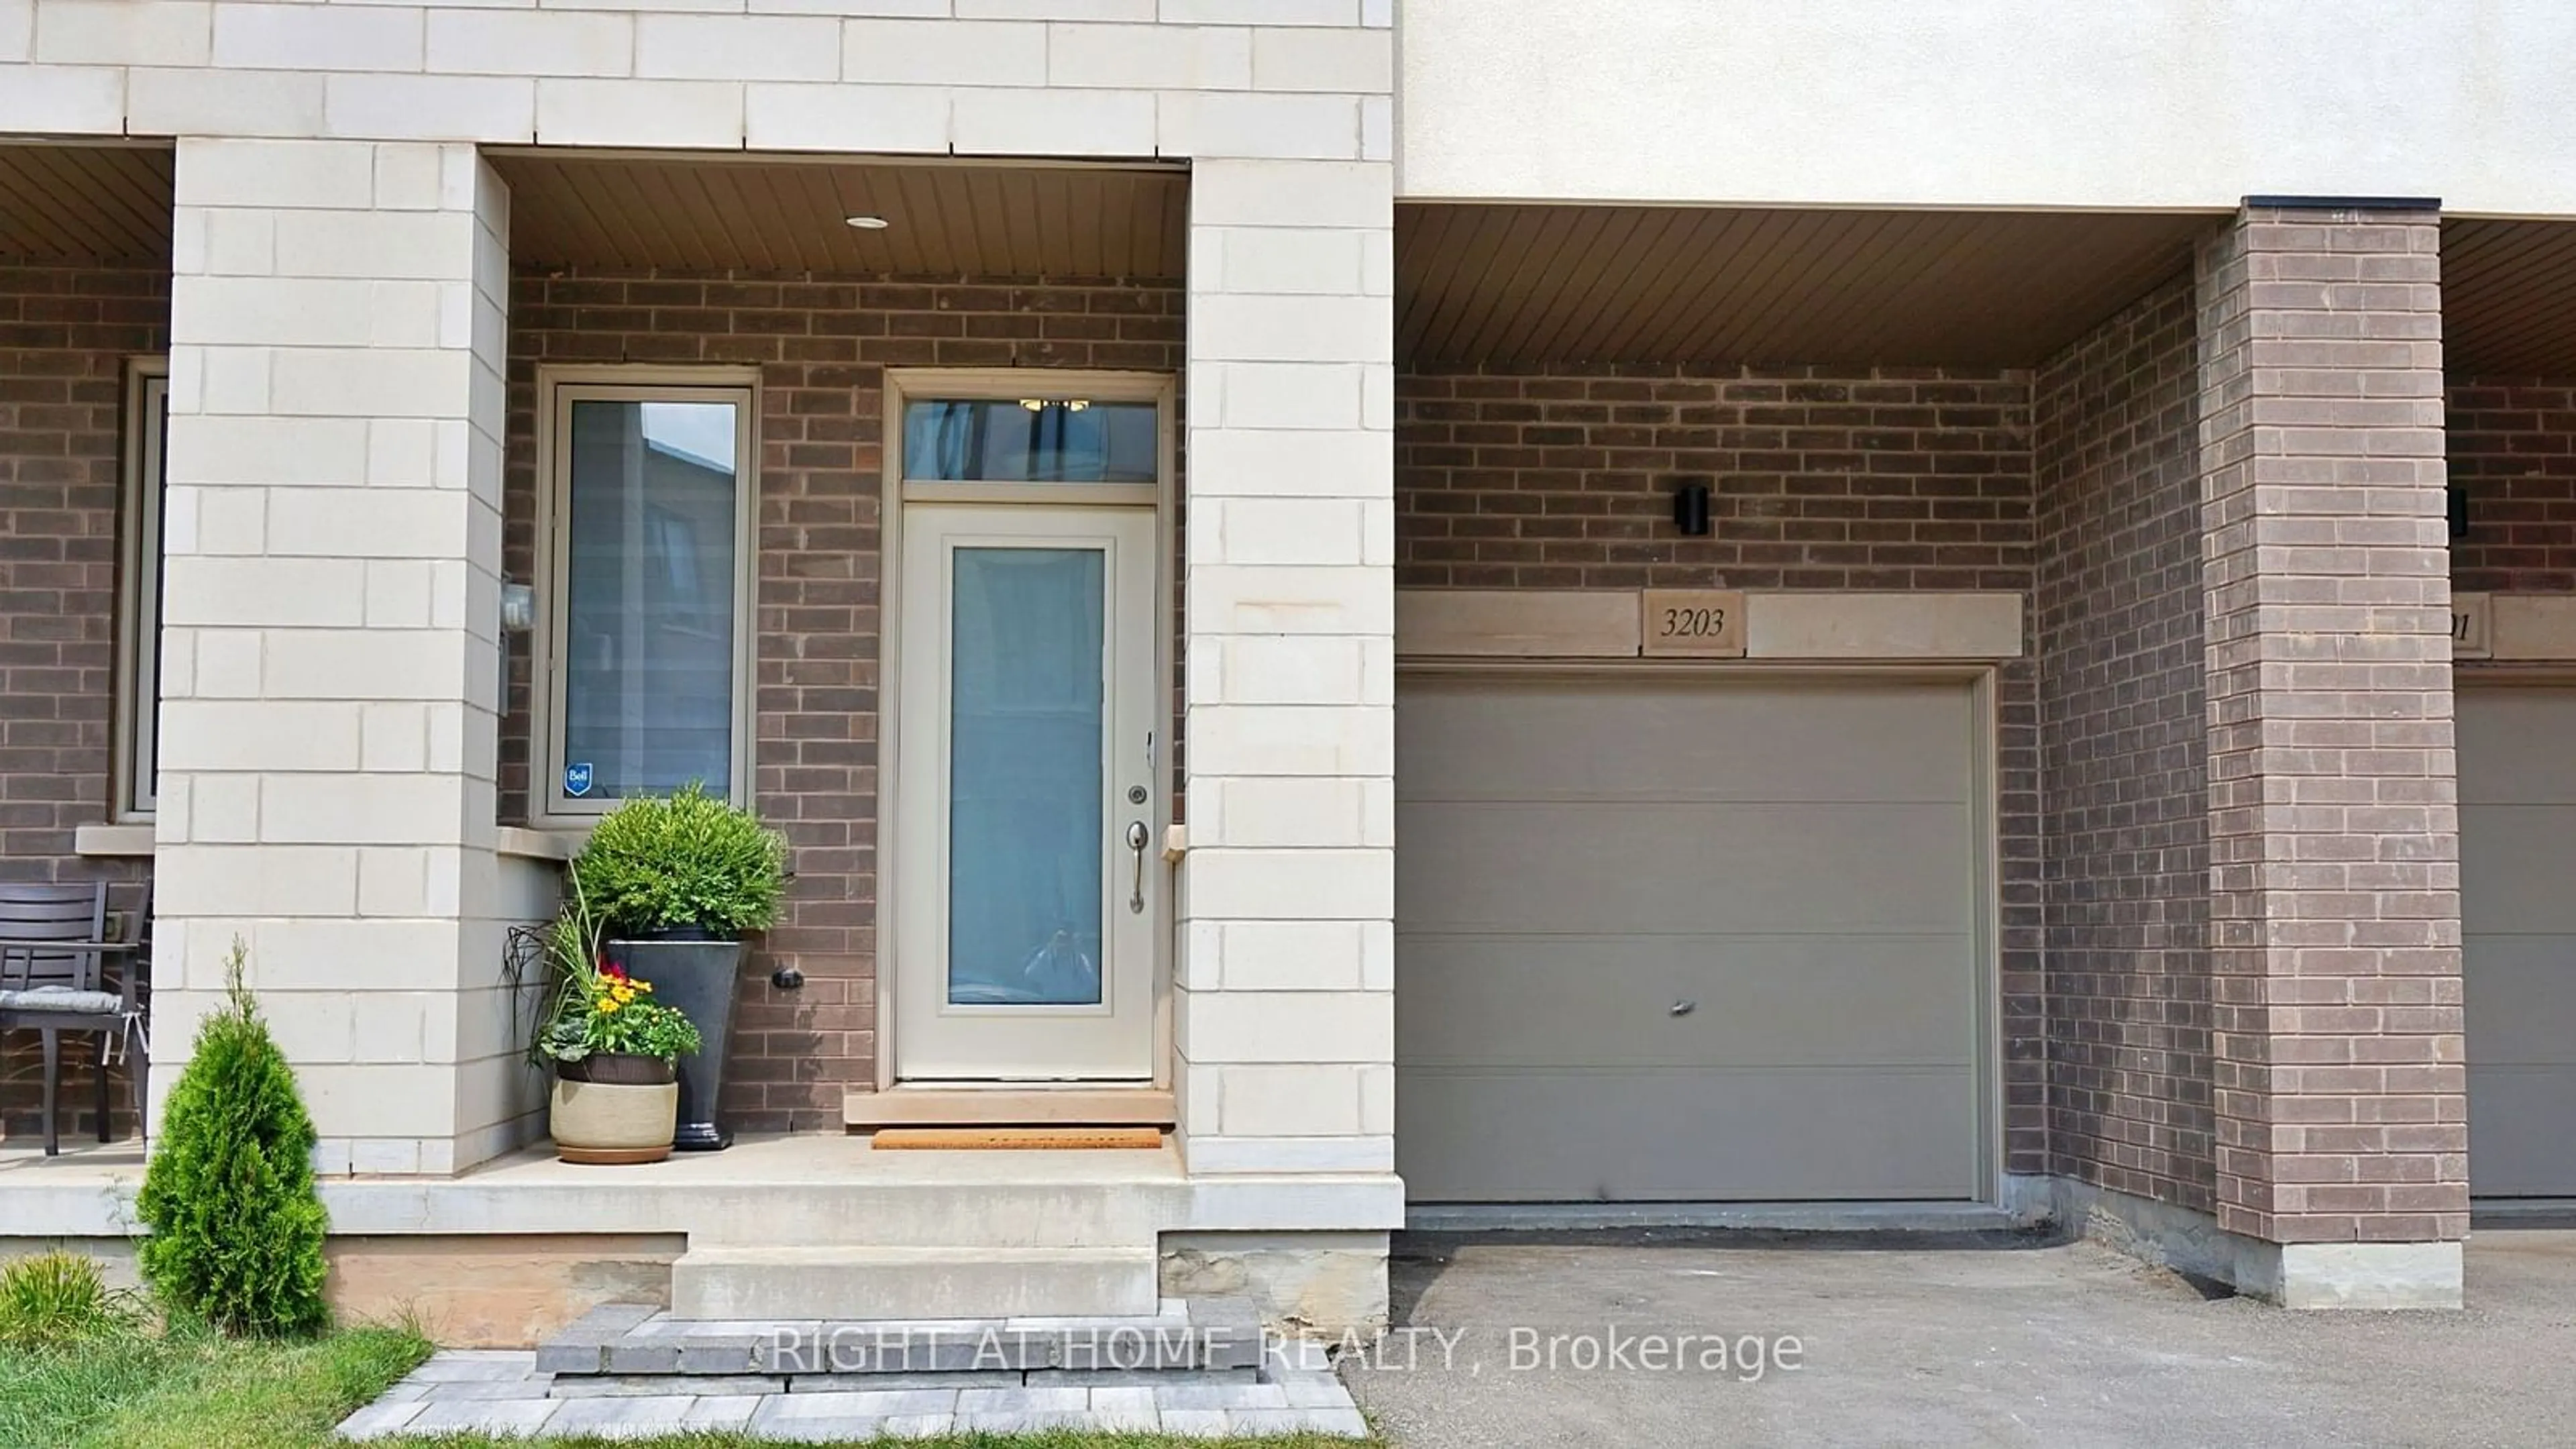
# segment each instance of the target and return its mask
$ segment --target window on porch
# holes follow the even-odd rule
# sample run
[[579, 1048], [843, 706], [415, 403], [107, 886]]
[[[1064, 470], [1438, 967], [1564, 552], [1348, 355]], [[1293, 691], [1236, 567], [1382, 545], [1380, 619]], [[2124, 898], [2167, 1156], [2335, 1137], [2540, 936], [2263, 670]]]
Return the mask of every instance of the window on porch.
[[550, 377], [546, 383], [552, 447], [543, 503], [547, 559], [540, 591], [540, 666], [545, 706], [538, 737], [539, 780], [549, 816], [591, 816], [635, 795], [668, 793], [694, 781], [729, 799], [746, 794], [751, 490], [745, 483], [756, 455], [752, 387]]
[[141, 823], [153, 819], [156, 804], [157, 728], [161, 642], [162, 529], [166, 510], [164, 448], [167, 425], [167, 361], [158, 357], [136, 360], [128, 365], [123, 454], [124, 468], [119, 585], [113, 811], [117, 821]]

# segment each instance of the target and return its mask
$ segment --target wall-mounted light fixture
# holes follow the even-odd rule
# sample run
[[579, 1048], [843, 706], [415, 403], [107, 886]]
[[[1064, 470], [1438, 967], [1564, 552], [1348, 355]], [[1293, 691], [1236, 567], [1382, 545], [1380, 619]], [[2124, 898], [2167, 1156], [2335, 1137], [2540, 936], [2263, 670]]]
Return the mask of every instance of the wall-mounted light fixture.
[[2464, 486], [2456, 483], [2446, 484], [2446, 503], [2448, 538], [2458, 540], [2468, 536], [2470, 525], [2470, 516], [2468, 494]]
[[1680, 479], [1673, 494], [1673, 520], [1679, 531], [1688, 536], [1703, 537], [1712, 533], [1712, 488], [1706, 480]]
[[505, 580], [500, 591], [500, 628], [497, 638], [498, 694], [494, 697], [505, 700], [509, 697], [511, 636], [531, 634], [537, 622], [536, 599], [532, 584]]

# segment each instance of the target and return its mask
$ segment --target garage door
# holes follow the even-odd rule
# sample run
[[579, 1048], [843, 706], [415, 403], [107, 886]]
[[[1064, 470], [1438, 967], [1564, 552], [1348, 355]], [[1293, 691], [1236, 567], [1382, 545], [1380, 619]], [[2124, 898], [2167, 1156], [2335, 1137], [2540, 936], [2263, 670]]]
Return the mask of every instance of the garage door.
[[1977, 739], [1966, 685], [1622, 677], [1551, 681], [1458, 675], [1406, 679], [1397, 696], [1398, 1163], [1415, 1202], [1963, 1198], [1978, 1196]]
[[2462, 688], [2457, 699], [2471, 1191], [2482, 1196], [2576, 1195], [2576, 692], [2563, 688]]

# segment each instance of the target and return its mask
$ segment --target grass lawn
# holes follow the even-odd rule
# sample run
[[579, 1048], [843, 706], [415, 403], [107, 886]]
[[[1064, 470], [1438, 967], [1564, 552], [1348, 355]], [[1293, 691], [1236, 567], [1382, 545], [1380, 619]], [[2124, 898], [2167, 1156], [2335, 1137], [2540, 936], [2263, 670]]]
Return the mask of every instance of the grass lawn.
[[[260, 1343], [180, 1334], [162, 1340], [123, 1335], [65, 1355], [0, 1353], [0, 1449], [315, 1449], [334, 1444], [331, 1427], [428, 1357], [432, 1346], [414, 1332], [366, 1327], [306, 1343]], [[919, 1442], [954, 1449], [1149, 1449], [1210, 1442], [1149, 1436], [1058, 1433], [1022, 1436], [959, 1436]], [[708, 1433], [645, 1441], [666, 1449], [743, 1449], [762, 1442], [731, 1433]], [[517, 1441], [470, 1434], [389, 1441], [416, 1449], [472, 1449]], [[1225, 1441], [1290, 1449], [1345, 1449], [1355, 1441], [1302, 1437]], [[606, 1449], [613, 1441], [584, 1438], [534, 1441], [554, 1449]]]

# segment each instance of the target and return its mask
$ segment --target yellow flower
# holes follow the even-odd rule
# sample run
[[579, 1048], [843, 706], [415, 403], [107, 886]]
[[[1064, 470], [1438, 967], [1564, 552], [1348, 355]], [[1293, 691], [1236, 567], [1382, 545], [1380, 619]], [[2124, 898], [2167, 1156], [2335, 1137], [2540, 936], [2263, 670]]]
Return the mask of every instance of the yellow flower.
[[604, 1014], [613, 1013], [619, 1009], [622, 1003], [612, 998], [604, 999], [598, 1003], [598, 1010]]

